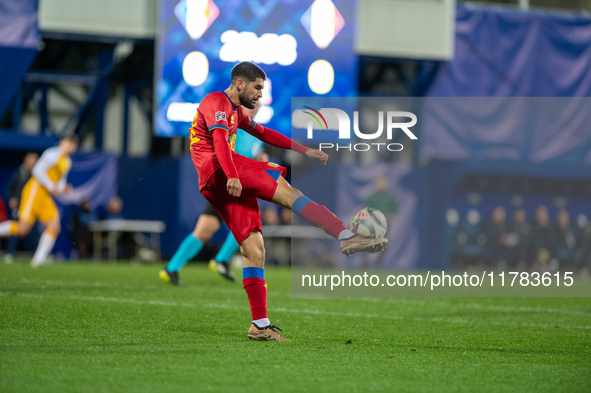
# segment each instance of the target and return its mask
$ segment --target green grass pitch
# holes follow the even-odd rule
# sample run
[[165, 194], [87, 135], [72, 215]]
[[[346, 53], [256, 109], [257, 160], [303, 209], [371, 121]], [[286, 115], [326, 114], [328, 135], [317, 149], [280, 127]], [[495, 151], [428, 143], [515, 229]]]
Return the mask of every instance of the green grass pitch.
[[0, 264], [0, 392], [342, 392], [591, 392], [591, 300], [586, 298], [477, 298], [329, 298], [307, 299], [290, 297], [290, 272], [286, 269], [267, 269], [266, 277], [269, 288], [269, 312], [272, 322], [285, 330], [284, 334], [292, 343], [250, 342], [246, 336], [250, 321], [248, 302], [240, 283], [227, 283], [203, 265], [187, 267], [180, 275], [186, 286], [177, 288], [159, 281], [157, 266], [118, 264], [58, 264], [36, 271], [23, 262], [10, 265]]

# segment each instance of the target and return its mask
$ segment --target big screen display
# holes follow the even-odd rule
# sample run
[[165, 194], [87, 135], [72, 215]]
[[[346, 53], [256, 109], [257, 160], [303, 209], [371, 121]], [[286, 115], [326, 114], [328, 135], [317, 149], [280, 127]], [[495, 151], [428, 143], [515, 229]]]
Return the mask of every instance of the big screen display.
[[334, 96], [357, 96], [357, 61], [353, 51], [356, 0], [315, 0], [308, 1], [286, 0], [159, 0], [159, 32], [157, 42], [155, 110], [155, 131], [158, 136], [186, 136], [200, 101], [210, 92], [221, 91], [229, 87], [231, 68], [239, 61], [253, 61], [264, 69], [268, 77], [256, 121], [290, 136], [291, 114], [291, 97]]

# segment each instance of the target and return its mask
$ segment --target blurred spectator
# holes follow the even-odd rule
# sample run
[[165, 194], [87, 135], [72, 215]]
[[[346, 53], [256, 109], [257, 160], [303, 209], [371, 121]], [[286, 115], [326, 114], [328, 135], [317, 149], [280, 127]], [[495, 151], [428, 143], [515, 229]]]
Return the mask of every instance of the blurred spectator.
[[282, 208], [281, 211], [281, 224], [284, 225], [291, 225], [292, 223], [292, 213], [290, 209]]
[[[22, 191], [25, 185], [31, 177], [32, 171], [38, 159], [38, 153], [29, 152], [25, 156], [22, 164], [14, 172], [9, 181], [7, 186], [8, 206], [10, 213], [10, 219], [18, 220], [18, 212]], [[13, 236], [9, 238], [7, 245], [7, 252], [5, 256], [5, 262], [11, 263], [18, 244], [19, 237]], [[35, 230], [28, 235], [31, 237], [39, 237]]]
[[18, 219], [18, 209], [22, 191], [25, 185], [31, 176], [32, 171], [38, 159], [38, 153], [27, 153], [22, 164], [19, 167], [13, 174], [7, 186], [8, 203], [11, 210], [16, 210], [16, 216], [13, 216], [13, 219]]
[[548, 266], [555, 256], [555, 239], [554, 234], [550, 225], [548, 210], [545, 205], [540, 205], [536, 210], [534, 221], [531, 228], [531, 235], [529, 241], [529, 260], [534, 262], [534, 267], [538, 269]]
[[557, 257], [561, 265], [562, 266], [573, 261], [576, 257], [578, 250], [577, 250], [581, 245], [580, 234], [577, 227], [570, 223], [570, 217], [568, 211], [562, 208], [558, 213], [555, 231]]
[[505, 244], [508, 250], [508, 263], [510, 267], [518, 267], [520, 271], [526, 269], [526, 263], [525, 265], [528, 241], [528, 237], [530, 233], [530, 226], [527, 220], [526, 211], [522, 208], [517, 208], [514, 213], [512, 220], [509, 224]]
[[589, 276], [591, 273], [591, 220], [589, 220], [583, 230], [581, 238], [581, 245], [575, 260], [574, 268], [580, 273]]
[[[386, 175], [380, 174], [374, 180], [374, 185], [375, 189], [374, 193], [369, 196], [366, 201], [366, 206], [374, 208], [382, 212], [386, 216], [387, 224], [390, 226], [394, 219], [398, 209], [398, 205], [397, 200], [393, 193], [389, 189], [389, 182]], [[384, 259], [385, 253], [379, 253], [375, 260], [375, 267], [382, 267], [384, 263]], [[365, 254], [363, 263], [364, 267], [368, 265], [368, 256]]]
[[499, 205], [492, 210], [491, 218], [485, 227], [485, 233], [487, 240], [487, 244], [490, 246], [492, 259], [493, 264], [500, 266], [506, 265], [507, 261], [507, 249], [506, 245], [508, 228], [506, 222], [506, 212], [504, 208]]
[[487, 239], [481, 227], [481, 217], [479, 212], [475, 209], [471, 207], [463, 218], [457, 211], [453, 210], [454, 215], [448, 212], [448, 220], [455, 222], [452, 233], [454, 249], [454, 253], [452, 257], [452, 261], [454, 265], [463, 266], [481, 262], [485, 260], [487, 256], [486, 252], [483, 250], [483, 246], [486, 245]]
[[272, 205], [268, 205], [263, 211], [263, 213], [262, 220], [264, 225], [269, 225], [273, 226], [280, 225], [281, 223], [280, 217], [279, 215], [276, 207]]
[[388, 190], [389, 184], [388, 178], [384, 175], [379, 175], [374, 179], [375, 192], [367, 198], [366, 205], [368, 207], [372, 207], [382, 212], [386, 216], [388, 223], [392, 222], [398, 209], [398, 205], [396, 197]]
[[[117, 243], [117, 258], [126, 259], [133, 259], [136, 255], [136, 246], [142, 246], [144, 241], [142, 234], [133, 234], [130, 232], [123, 232], [118, 234]], [[124, 219], [124, 215], [121, 213], [124, 205], [122, 198], [118, 196], [113, 196], [106, 206], [97, 209], [97, 215], [99, 220], [111, 220]]]
[[481, 217], [479, 212], [475, 209], [469, 209], [464, 219], [461, 219], [458, 228], [458, 232], [456, 236], [456, 241], [459, 246], [466, 245], [482, 246], [486, 244], [486, 239], [481, 230]]
[[90, 208], [90, 202], [87, 200], [83, 200], [81, 204], [76, 208], [72, 214], [68, 227], [72, 239], [74, 243], [74, 248], [78, 252], [80, 259], [87, 259], [92, 252], [93, 246], [93, 235], [89, 228], [89, 224], [97, 218]]
[[115, 196], [110, 199], [106, 207], [99, 207], [97, 214], [99, 220], [120, 219], [124, 218], [122, 214], [123, 204], [123, 200], [119, 196]]
[[574, 249], [578, 244], [578, 237], [576, 233], [576, 228], [570, 222], [570, 218], [569, 213], [565, 209], [561, 209], [557, 215], [556, 231], [557, 229], [557, 247], [565, 248], [570, 249]]

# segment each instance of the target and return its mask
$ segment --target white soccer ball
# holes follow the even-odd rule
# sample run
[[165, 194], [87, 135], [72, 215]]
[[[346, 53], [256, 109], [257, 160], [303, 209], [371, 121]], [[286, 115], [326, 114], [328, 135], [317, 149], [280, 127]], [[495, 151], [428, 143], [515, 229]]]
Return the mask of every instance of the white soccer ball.
[[373, 238], [384, 237], [387, 231], [387, 221], [385, 215], [380, 211], [370, 207], [366, 207], [354, 214], [350, 221], [349, 228], [352, 232], [364, 237]]

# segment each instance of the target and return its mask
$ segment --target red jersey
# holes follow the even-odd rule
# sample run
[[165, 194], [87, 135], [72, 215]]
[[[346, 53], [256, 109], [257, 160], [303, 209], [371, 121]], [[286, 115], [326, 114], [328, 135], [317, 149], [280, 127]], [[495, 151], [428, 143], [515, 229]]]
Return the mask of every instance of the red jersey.
[[214, 148], [214, 143], [213, 132], [218, 129], [226, 131], [229, 135], [228, 142], [232, 151], [232, 155], [236, 155], [235, 150], [236, 133], [238, 128], [247, 131], [255, 127], [256, 123], [250, 119], [245, 110], [241, 107], [236, 107], [224, 92], [215, 92], [207, 95], [199, 105], [197, 113], [193, 121], [190, 131], [191, 148], [193, 151], [194, 163], [199, 176], [199, 185], [200, 189], [205, 185], [213, 172], [221, 166]]

